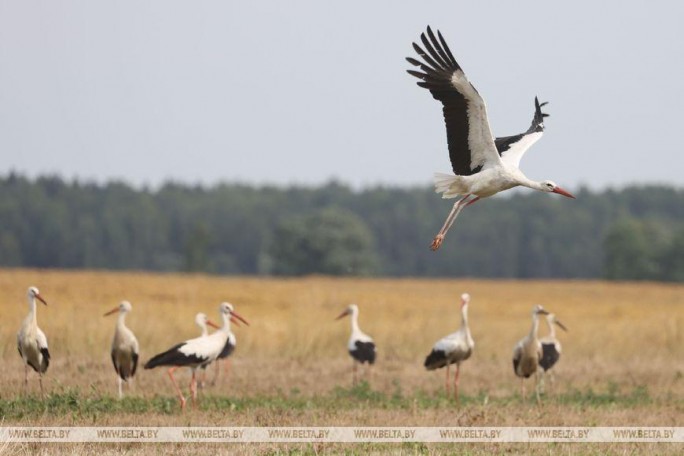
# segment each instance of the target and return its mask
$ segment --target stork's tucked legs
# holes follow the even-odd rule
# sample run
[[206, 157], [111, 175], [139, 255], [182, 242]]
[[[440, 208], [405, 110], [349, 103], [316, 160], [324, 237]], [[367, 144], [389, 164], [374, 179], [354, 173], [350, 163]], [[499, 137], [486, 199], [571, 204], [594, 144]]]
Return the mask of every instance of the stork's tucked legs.
[[434, 239], [431, 245], [431, 250], [436, 251], [441, 245], [448, 231], [463, 208], [475, 202], [481, 198], [475, 197], [473, 200], [467, 201], [469, 197], [474, 196], [471, 194], [467, 194], [456, 202], [445, 221], [444, 225]]
[[172, 367], [168, 370], [168, 374], [179, 397], [181, 405], [181, 409], [184, 410], [186, 404], [186, 400], [184, 397], [173, 376], [173, 372], [179, 367], [175, 366], [173, 367]]
[[459, 401], [458, 390], [459, 379], [460, 369], [460, 363], [457, 363], [456, 370], [454, 378], [454, 398], [457, 402]]

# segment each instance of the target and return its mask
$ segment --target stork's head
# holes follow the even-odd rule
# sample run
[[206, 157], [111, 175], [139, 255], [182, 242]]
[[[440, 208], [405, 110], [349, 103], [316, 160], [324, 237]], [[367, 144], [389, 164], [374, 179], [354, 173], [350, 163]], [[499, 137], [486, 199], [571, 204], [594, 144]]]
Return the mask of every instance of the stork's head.
[[33, 299], [37, 299], [43, 303], [45, 305], [47, 305], [47, 303], [40, 294], [38, 288], [34, 286], [32, 286], [28, 288], [27, 295], [29, 300], [32, 301]]
[[556, 324], [558, 326], [563, 330], [567, 332], [568, 330], [556, 317], [554, 313], [549, 313], [546, 318], [550, 325], [552, 324]]
[[338, 320], [349, 315], [354, 315], [352, 314], [358, 313], [358, 306], [355, 304], [351, 304], [335, 319]]
[[535, 306], [533, 309], [533, 316], [542, 315], [547, 315], [550, 313], [544, 309], [541, 305], [535, 305]]
[[542, 191], [547, 192], [556, 193], [569, 198], [575, 199], [575, 196], [560, 187], [554, 182], [549, 180], [546, 180], [539, 183], [540, 187], [538, 188]]
[[467, 293], [463, 293], [461, 296], [461, 307], [465, 307], [468, 306], [469, 303], [471, 298], [469, 294]]
[[227, 302], [224, 302], [220, 304], [219, 310], [221, 314], [229, 317], [231, 322], [237, 323], [238, 320], [243, 323], [249, 326], [249, 324], [245, 319], [235, 312], [233, 305]]
[[208, 326], [218, 329], [220, 327], [217, 325], [208, 318], [206, 314], [200, 312], [196, 315], [195, 320], [196, 325], [200, 327], [200, 329], [205, 330], [207, 325]]
[[124, 300], [124, 301], [119, 302], [121, 303], [116, 307], [105, 313], [103, 316], [108, 316], [116, 312], [119, 312], [123, 314], [130, 312], [132, 310], [132, 306], [129, 302]]

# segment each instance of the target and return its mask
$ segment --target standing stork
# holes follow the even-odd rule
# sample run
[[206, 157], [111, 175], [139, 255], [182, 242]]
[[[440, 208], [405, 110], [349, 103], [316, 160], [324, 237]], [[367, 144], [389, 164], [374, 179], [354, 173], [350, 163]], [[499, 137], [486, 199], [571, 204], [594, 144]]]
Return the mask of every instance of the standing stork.
[[[542, 357], [539, 363], [543, 370], [543, 374], [548, 373], [558, 361], [560, 357], [562, 349], [560, 341], [556, 338], [556, 334], [554, 324], [559, 326], [562, 330], [567, 331], [567, 328], [558, 320], [554, 314], [550, 313], [546, 316], [546, 320], [549, 330], [549, 334], [541, 339], [540, 340], [542, 348]], [[550, 373], [552, 382], [553, 384], [553, 373]], [[544, 378], [542, 377], [542, 383]]]
[[178, 344], [152, 358], [143, 367], [148, 370], [158, 366], [171, 366], [167, 372], [179, 397], [182, 409], [185, 408], [186, 401], [173, 376], [173, 372], [179, 367], [189, 367], [192, 372], [190, 387], [193, 405], [196, 405], [197, 392], [196, 369], [202, 365], [209, 364], [217, 359], [224, 347], [228, 338], [230, 330], [230, 319], [232, 315], [245, 324], [249, 325], [245, 319], [235, 312], [231, 303], [223, 302], [219, 308], [223, 323], [219, 330], [207, 336], [201, 336]]
[[348, 344], [348, 351], [353, 359], [353, 385], [355, 385], [357, 380], [357, 363], [361, 364], [368, 363], [368, 370], [374, 364], [376, 357], [376, 347], [372, 338], [360, 330], [358, 323], [358, 318], [359, 310], [357, 304], [351, 304], [335, 319], [338, 320], [346, 316], [351, 315], [351, 335]]
[[[225, 345], [215, 362], [217, 365], [214, 378], [211, 383], [212, 387], [216, 383], [219, 373], [220, 368], [219, 366], [220, 360], [228, 358], [234, 351], [236, 344], [236, 338], [233, 332], [229, 330], [230, 331]], [[219, 327], [209, 320], [207, 316], [203, 313], [197, 313], [195, 320], [196, 325], [201, 329], [201, 337], [206, 337], [208, 333], [207, 325], [219, 329], [221, 328]], [[200, 382], [200, 387], [203, 387], [206, 382], [206, 370], [209, 364], [205, 364], [201, 366], [203, 372], [201, 381]], [[231, 314], [230, 321], [237, 326], [239, 326], [239, 321]], [[228, 364], [230, 360], [226, 360], [226, 364]]]
[[447, 132], [448, 149], [454, 175], [435, 173], [435, 190], [445, 198], [460, 197], [454, 205], [443, 226], [432, 242], [431, 249], [436, 250], [440, 247], [449, 229], [462, 209], [480, 199], [517, 186], [525, 186], [539, 191], [556, 193], [571, 198], [575, 197], [551, 181], [534, 182], [519, 170], [519, 163], [526, 150], [542, 136], [544, 129], [543, 118], [549, 116], [540, 110], [546, 103], [539, 103], [535, 96], [535, 111], [531, 126], [526, 132], [513, 136], [494, 138], [491, 131], [484, 100], [467, 78], [451, 52], [440, 32], [435, 36], [429, 26], [426, 33], [421, 34], [421, 40], [427, 52], [414, 42], [412, 47], [425, 62], [408, 57], [407, 61], [422, 71], [407, 70], [409, 74], [421, 80], [416, 84], [429, 90], [434, 98], [442, 103]]
[[454, 397], [458, 402], [458, 387], [460, 368], [460, 364], [471, 356], [474, 346], [474, 341], [471, 335], [468, 323], [468, 307], [470, 300], [470, 296], [467, 292], [461, 295], [461, 312], [462, 320], [461, 327], [455, 332], [441, 339], [434, 345], [432, 350], [425, 360], [424, 365], [427, 370], [434, 370], [446, 366], [446, 394], [449, 398], [449, 368], [451, 364], [456, 364], [456, 371], [454, 377]]
[[[236, 346], [236, 336], [230, 329], [228, 338], [224, 347], [215, 362], [216, 366], [215, 373], [214, 377], [211, 383], [212, 386], [216, 384], [219, 376], [221, 361], [225, 360], [223, 363], [226, 375], [228, 374], [230, 367], [230, 361], [229, 357], [232, 355], [235, 350]], [[231, 322], [237, 326], [240, 326], [239, 320], [238, 320], [231, 316]]]
[[28, 366], [32, 367], [39, 375], [39, 381], [41, 392], [41, 397], [45, 396], [42, 383], [42, 375], [46, 372], [49, 365], [50, 355], [46, 336], [37, 324], [37, 317], [36, 300], [38, 300], [47, 306], [47, 302], [40, 294], [38, 288], [32, 286], [28, 288], [27, 295], [29, 310], [27, 317], [25, 318], [17, 335], [17, 346], [19, 353], [25, 364], [25, 374], [24, 389], [26, 390], [28, 386]]
[[117, 306], [103, 315], [108, 316], [117, 312], [119, 313], [111, 346], [111, 359], [117, 375], [118, 387], [118, 396], [120, 400], [123, 396], [122, 387], [122, 382], [128, 382], [128, 379], [134, 376], [137, 368], [139, 353], [139, 344], [134, 334], [125, 324], [125, 317], [132, 309], [132, 305], [127, 301], [123, 301]]
[[536, 389], [535, 387], [537, 401], [539, 402], [539, 364], [542, 357], [542, 346], [537, 336], [539, 323], [539, 315], [548, 315], [548, 313], [541, 305], [537, 305], [533, 308], [532, 315], [532, 326], [529, 334], [518, 342], [515, 347], [513, 353], [513, 366], [515, 375], [521, 378], [521, 398], [525, 399], [524, 380], [534, 374], [536, 377]]

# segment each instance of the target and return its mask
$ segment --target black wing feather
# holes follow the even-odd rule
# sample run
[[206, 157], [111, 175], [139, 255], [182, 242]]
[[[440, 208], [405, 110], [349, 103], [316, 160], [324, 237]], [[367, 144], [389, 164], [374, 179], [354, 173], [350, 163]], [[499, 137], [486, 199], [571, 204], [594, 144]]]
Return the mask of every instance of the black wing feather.
[[194, 354], [188, 355], [181, 353], [178, 349], [186, 344], [184, 342], [174, 346], [168, 350], [157, 355], [156, 355], [145, 363], [144, 369], [151, 369], [158, 366], [174, 366], [197, 365], [201, 364], [207, 361], [207, 359]]
[[376, 357], [376, 350], [374, 342], [363, 342], [357, 340], [355, 343], [355, 349], [349, 351], [350, 355], [356, 360], [361, 363], [365, 363], [374, 364]]
[[471, 153], [468, 140], [469, 131], [468, 110], [468, 102], [465, 97], [456, 90], [451, 82], [451, 77], [456, 71], [461, 69], [439, 31], [436, 38], [430, 27], [427, 27], [427, 38], [425, 33], [421, 34], [421, 40], [427, 52], [422, 49], [418, 44], [413, 43], [414, 50], [424, 59], [425, 64], [410, 57], [406, 60], [413, 65], [419, 67], [422, 71], [407, 70], [409, 74], [420, 79], [418, 85], [429, 90], [434, 98], [440, 101], [443, 105], [443, 111], [447, 132], [447, 137], [450, 159], [454, 173], [458, 175], [472, 175], [479, 171], [482, 167], [471, 168]]
[[426, 358], [424, 363], [424, 367], [428, 370], [432, 370], [436, 369], [441, 368], [447, 365], [447, 358], [446, 353], [442, 350], [434, 350], [434, 348]]
[[498, 153], [502, 155], [511, 148], [511, 146], [521, 140], [525, 136], [532, 133], [545, 131], [544, 130], [543, 118], [550, 116], [541, 110], [542, 107], [548, 104], [548, 102], [539, 103], [538, 98], [535, 96], [535, 111], [531, 125], [526, 132], [511, 136], [501, 137], [495, 139], [495, 143]]
[[50, 355], [49, 351], [47, 347], [39, 348], [43, 358], [40, 371], [41, 373], [45, 373], [47, 370], [49, 366], [50, 359]]
[[133, 363], [131, 373], [131, 377], [133, 377], [135, 375], [137, 368], [139, 356], [137, 352], [134, 352], [132, 355], [132, 359]]
[[556, 364], [560, 357], [560, 354], [557, 350], [554, 344], [550, 343], [542, 343], [542, 356], [538, 364], [546, 371], [552, 368]]

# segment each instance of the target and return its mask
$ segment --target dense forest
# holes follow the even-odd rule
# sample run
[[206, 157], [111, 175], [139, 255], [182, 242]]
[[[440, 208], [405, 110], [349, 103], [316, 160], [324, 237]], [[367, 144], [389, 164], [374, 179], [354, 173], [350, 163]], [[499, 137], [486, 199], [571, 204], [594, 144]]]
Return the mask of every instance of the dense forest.
[[410, 188], [377, 187], [356, 191], [335, 181], [319, 187], [284, 187], [225, 184], [208, 187], [168, 183], [157, 189], [139, 189], [117, 182], [100, 185], [49, 177], [29, 179], [13, 173], [0, 178], [0, 266], [127, 269], [170, 271], [198, 271], [221, 274], [259, 274], [298, 275], [315, 273], [361, 275], [520, 278], [592, 278], [684, 281], [684, 189], [661, 186], [638, 186], [596, 192], [580, 188], [576, 200], [526, 191], [490, 198], [464, 210], [438, 252], [429, 251], [429, 246], [454, 201], [442, 200], [429, 186]]

